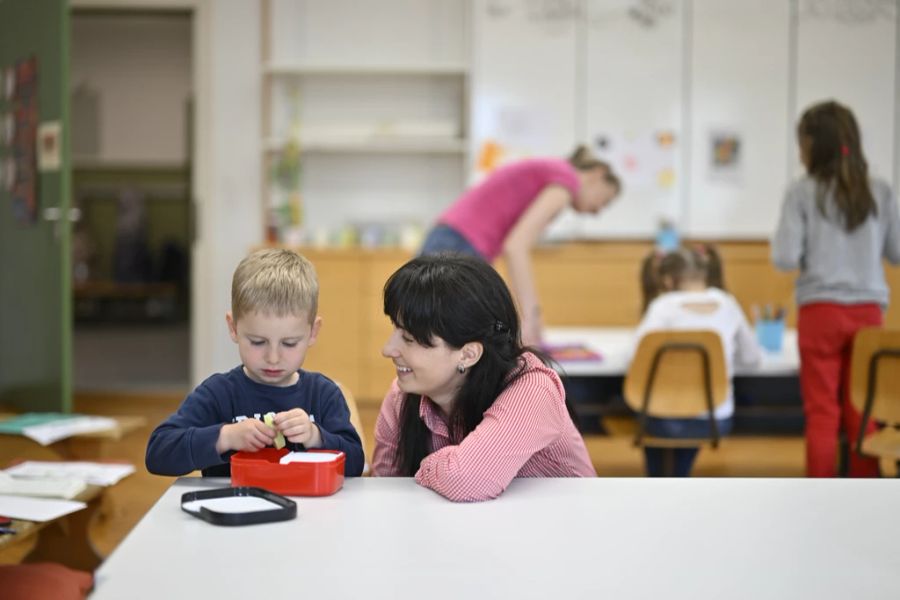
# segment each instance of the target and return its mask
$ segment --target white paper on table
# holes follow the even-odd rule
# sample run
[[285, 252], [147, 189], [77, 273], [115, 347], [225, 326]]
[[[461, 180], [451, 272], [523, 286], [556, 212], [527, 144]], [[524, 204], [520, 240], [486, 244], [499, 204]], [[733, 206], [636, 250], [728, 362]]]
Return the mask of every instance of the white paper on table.
[[60, 440], [82, 433], [89, 433], [114, 429], [117, 425], [116, 420], [108, 417], [80, 416], [24, 428], [22, 432], [25, 436], [45, 446]]
[[203, 507], [216, 512], [225, 513], [236, 513], [255, 512], [269, 510], [280, 509], [284, 507], [260, 497], [248, 496], [234, 496], [232, 497], [216, 498], [197, 500], [185, 503], [181, 506], [186, 510], [193, 512], [199, 512], [200, 508]]
[[306, 463], [319, 463], [332, 462], [338, 459], [339, 454], [333, 453], [311, 452], [290, 452], [279, 459], [280, 464], [287, 464], [295, 462]]
[[86, 507], [86, 503], [78, 501], [38, 498], [10, 495], [0, 495], [0, 514], [16, 519], [41, 522], [48, 521], [82, 509]]
[[102, 463], [82, 461], [25, 461], [9, 468], [5, 472], [16, 477], [35, 478], [63, 478], [80, 479], [90, 484], [104, 486], [111, 486], [135, 471], [135, 467], [127, 463]]
[[84, 480], [68, 478], [24, 478], [14, 477], [0, 470], [0, 494], [7, 494], [23, 496], [72, 499], [86, 489], [87, 485]]

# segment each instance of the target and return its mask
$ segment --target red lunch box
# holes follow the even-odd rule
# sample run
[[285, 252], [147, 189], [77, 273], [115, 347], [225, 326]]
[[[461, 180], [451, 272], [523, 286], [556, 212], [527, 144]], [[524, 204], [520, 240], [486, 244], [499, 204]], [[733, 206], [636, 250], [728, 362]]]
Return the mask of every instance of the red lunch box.
[[288, 449], [265, 448], [255, 452], [238, 452], [231, 456], [231, 483], [232, 487], [243, 486], [260, 487], [275, 493], [288, 496], [325, 496], [333, 494], [341, 488], [344, 480], [345, 453], [334, 450], [312, 450], [308, 452], [335, 454], [337, 459], [326, 462], [296, 462], [285, 464], [280, 464], [281, 457], [289, 453]]

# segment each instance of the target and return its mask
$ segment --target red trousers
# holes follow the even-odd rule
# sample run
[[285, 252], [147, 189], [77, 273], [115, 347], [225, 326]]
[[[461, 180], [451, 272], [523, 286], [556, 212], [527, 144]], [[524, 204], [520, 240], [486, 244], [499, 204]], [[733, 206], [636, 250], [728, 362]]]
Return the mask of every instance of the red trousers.
[[[836, 473], [836, 460], [839, 430], [842, 426], [850, 443], [849, 473], [850, 477], [877, 477], [879, 472], [877, 459], [860, 457], [854, 450], [859, 431], [861, 416], [852, 406], [849, 395], [850, 360], [854, 335], [860, 329], [867, 326], [880, 326], [882, 322], [882, 310], [878, 304], [843, 305], [828, 303], [816, 303], [801, 306], [798, 317], [798, 338], [800, 357], [800, 381], [805, 415], [806, 469], [808, 477], [834, 477]], [[876, 431], [875, 423], [870, 423], [866, 433]]]

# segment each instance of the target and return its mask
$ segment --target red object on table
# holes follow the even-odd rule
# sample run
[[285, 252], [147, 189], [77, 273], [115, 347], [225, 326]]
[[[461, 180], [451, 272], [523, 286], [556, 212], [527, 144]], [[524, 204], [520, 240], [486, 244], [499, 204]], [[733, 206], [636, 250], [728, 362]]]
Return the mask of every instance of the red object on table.
[[344, 479], [345, 457], [343, 452], [332, 450], [310, 450], [311, 453], [326, 453], [336, 455], [337, 459], [326, 462], [294, 462], [280, 465], [280, 459], [290, 451], [286, 449], [265, 448], [256, 452], [238, 452], [231, 456], [231, 485], [259, 487], [281, 495], [294, 496], [325, 496], [333, 494], [342, 487]]

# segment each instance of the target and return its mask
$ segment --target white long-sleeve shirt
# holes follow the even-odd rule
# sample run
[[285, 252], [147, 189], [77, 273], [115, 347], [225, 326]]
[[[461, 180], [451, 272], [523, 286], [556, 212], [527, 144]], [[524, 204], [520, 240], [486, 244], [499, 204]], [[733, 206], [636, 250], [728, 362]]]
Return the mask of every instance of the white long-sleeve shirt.
[[[729, 381], [727, 400], [715, 409], [715, 419], [724, 419], [733, 415], [734, 403], [731, 379], [735, 364], [754, 366], [762, 360], [762, 351], [752, 330], [739, 304], [732, 295], [717, 288], [708, 288], [701, 291], [673, 291], [662, 294], [650, 304], [636, 332], [636, 345], [645, 334], [652, 331], [670, 329], [704, 329], [717, 331], [722, 341]], [[697, 417], [707, 418], [707, 413]]]

